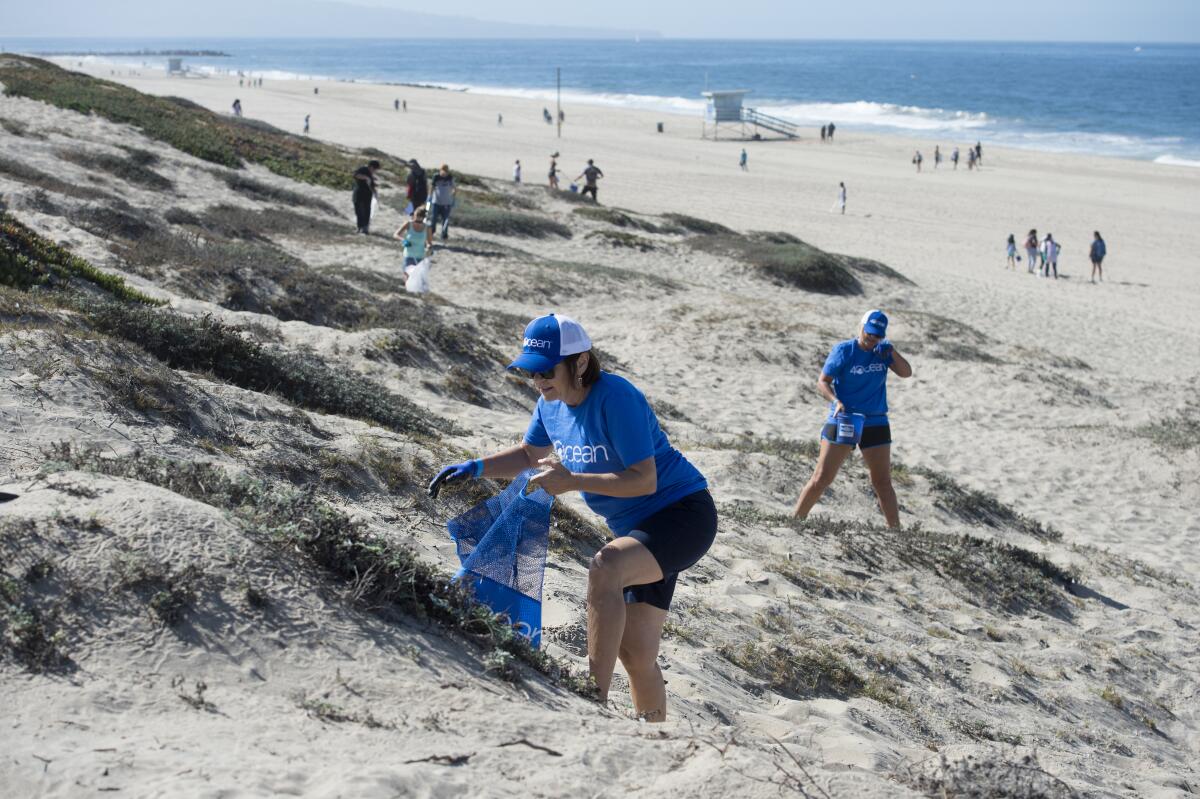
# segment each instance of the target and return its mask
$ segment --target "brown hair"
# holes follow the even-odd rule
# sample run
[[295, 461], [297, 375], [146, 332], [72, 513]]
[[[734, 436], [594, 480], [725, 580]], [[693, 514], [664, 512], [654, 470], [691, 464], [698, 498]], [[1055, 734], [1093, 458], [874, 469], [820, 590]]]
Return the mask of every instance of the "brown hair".
[[[601, 366], [595, 350], [588, 350], [589, 358], [587, 365], [581, 377], [581, 382], [583, 386], [587, 387], [592, 385], [598, 381], [601, 371]], [[570, 375], [575, 376], [577, 365], [581, 353], [570, 355], [565, 357], [564, 360]]]

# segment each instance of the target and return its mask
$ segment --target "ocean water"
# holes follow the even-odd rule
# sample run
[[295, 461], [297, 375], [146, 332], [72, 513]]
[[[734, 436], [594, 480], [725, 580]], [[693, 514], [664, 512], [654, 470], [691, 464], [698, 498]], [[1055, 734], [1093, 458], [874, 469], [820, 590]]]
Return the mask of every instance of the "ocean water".
[[[273, 80], [304, 77], [388, 83], [419, 83], [548, 101], [555, 99], [555, 67], [561, 67], [564, 104], [585, 102], [702, 115], [704, 89], [751, 89], [745, 105], [814, 128], [830, 121], [845, 129], [897, 132], [929, 138], [930, 143], [988, 143], [1053, 151], [1094, 153], [1200, 167], [1200, 44], [1148, 44], [1014, 43], [648, 40], [612, 41], [333, 39], [0, 39], [0, 47], [14, 51], [101, 51], [180, 48], [221, 50], [229, 58], [184, 58], [190, 68], [208, 71], [242, 71]], [[166, 59], [128, 56], [113, 59], [131, 65], [162, 66]]]

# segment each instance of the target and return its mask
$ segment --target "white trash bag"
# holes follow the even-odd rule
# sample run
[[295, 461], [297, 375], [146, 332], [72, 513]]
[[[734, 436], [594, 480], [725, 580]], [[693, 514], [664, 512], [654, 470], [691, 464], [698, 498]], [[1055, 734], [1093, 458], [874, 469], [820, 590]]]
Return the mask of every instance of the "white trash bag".
[[405, 287], [408, 293], [417, 293], [421, 294], [430, 292], [429, 274], [431, 266], [431, 262], [429, 258], [425, 258], [416, 264], [408, 268]]

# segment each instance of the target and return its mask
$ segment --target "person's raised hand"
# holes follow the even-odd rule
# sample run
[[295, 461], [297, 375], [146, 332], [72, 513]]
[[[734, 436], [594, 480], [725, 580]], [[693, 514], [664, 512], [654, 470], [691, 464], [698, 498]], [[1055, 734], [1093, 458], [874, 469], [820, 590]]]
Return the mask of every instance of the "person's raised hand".
[[878, 357], [890, 364], [890, 362], [894, 348], [890, 341], [886, 339], [877, 344], [873, 351]]
[[435, 498], [437, 497], [443, 484], [447, 483], [464, 481], [474, 479], [480, 476], [482, 472], [482, 460], [472, 460], [444, 467], [439, 472], [431, 481], [427, 489], [430, 497]]
[[541, 488], [554, 497], [575, 489], [574, 476], [556, 457], [547, 457], [538, 461], [539, 466], [545, 467], [545, 470], [532, 477], [529, 482], [533, 486]]

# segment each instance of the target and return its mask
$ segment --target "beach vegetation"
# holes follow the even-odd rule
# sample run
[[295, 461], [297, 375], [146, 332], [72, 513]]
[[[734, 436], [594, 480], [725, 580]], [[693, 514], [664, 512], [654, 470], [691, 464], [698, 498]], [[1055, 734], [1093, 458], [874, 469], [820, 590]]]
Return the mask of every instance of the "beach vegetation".
[[715, 234], [692, 237], [687, 243], [695, 249], [712, 253], [719, 253], [747, 264], [760, 274], [777, 284], [823, 294], [844, 295], [862, 295], [863, 286], [845, 265], [846, 259], [823, 251], [789, 236], [786, 240], [779, 237], [760, 234], [745, 236], [734, 234]]
[[[305, 207], [321, 211], [334, 216], [340, 216], [338, 210], [328, 203], [318, 198], [252, 178], [233, 170], [220, 170], [214, 172], [230, 189], [252, 200], [265, 203], [275, 202], [294, 207]], [[339, 230], [345, 229], [343, 225]]]
[[7, 214], [0, 214], [0, 283], [27, 291], [33, 287], [62, 288], [80, 282], [99, 289], [120, 300], [151, 305], [162, 303], [129, 286], [121, 277], [103, 272], [86, 261], [40, 235]]
[[863, 694], [866, 684], [847, 661], [828, 644], [799, 639], [765, 644], [747, 642], [739, 646], [724, 644], [717, 651], [727, 660], [757, 678], [762, 680], [775, 692], [792, 699], [805, 699], [822, 696], [830, 696], [844, 699]]
[[671, 225], [667, 228], [638, 217], [633, 212], [602, 206], [588, 205], [575, 208], [571, 213], [589, 220], [603, 223], [621, 228], [628, 228], [649, 233], [681, 233], [685, 231], [681, 226]]
[[[943, 753], [918, 763], [909, 763], [895, 773], [897, 781], [929, 797], [959, 797], [966, 799], [1074, 799], [1079, 794], [1063, 781], [1042, 769], [1034, 753], [1025, 753], [1015, 762], [1007, 760], [1001, 751], [987, 750], [952, 759]], [[992, 739], [989, 735], [976, 735], [970, 737]]]
[[933, 493], [935, 506], [967, 522], [982, 524], [992, 527], [1006, 526], [1043, 541], [1062, 541], [1062, 533], [1053, 527], [1045, 525], [1018, 512], [989, 493], [963, 486], [947, 474], [923, 467], [915, 467], [910, 470], [925, 479]]
[[79, 199], [92, 200], [111, 198], [103, 191], [97, 188], [72, 183], [38, 169], [28, 164], [0, 154], [0, 174], [41, 190]]
[[84, 205], [71, 210], [67, 214], [70, 221], [79, 227], [106, 240], [121, 239], [127, 241], [137, 241], [149, 235], [162, 226], [147, 213], [133, 207], [121, 199], [115, 198], [107, 204], [96, 203]]
[[1148, 423], [1135, 428], [1135, 434], [1148, 439], [1157, 446], [1167, 450], [1186, 451], [1200, 448], [1200, 405], [1193, 404], [1180, 414], [1157, 421]]
[[[355, 602], [384, 616], [394, 611], [434, 622], [446, 630], [476, 644], [482, 652], [502, 651], [559, 685], [586, 696], [594, 695], [594, 684], [563, 661], [532, 647], [528, 639], [516, 632], [505, 616], [495, 614], [447, 575], [419, 558], [409, 546], [369, 531], [365, 524], [319, 498], [314, 491], [270, 484], [245, 474], [234, 476], [214, 464], [160, 458], [140, 451], [119, 457], [106, 457], [94, 448], [77, 448], [64, 441], [47, 449], [43, 472], [81, 470], [137, 481], [165, 488], [179, 495], [227, 511], [253, 538], [282, 552], [296, 552], [328, 576], [354, 588]], [[131, 574], [136, 581], [143, 568], [135, 560]]]
[[452, 221], [455, 227], [497, 235], [525, 238], [542, 239], [552, 236], [571, 238], [573, 234], [569, 227], [547, 216], [489, 205], [477, 205], [467, 201], [461, 201], [455, 206]]
[[[24, 121], [5, 117], [0, 117], [0, 127], [8, 133], [17, 137], [26, 137], [30, 135], [28, 124]], [[38, 138], [44, 138], [39, 135]]]
[[174, 188], [174, 183], [149, 167], [147, 157], [156, 158], [152, 154], [142, 151], [129, 152], [124, 157], [94, 150], [77, 148], [72, 149], [60, 148], [56, 152], [56, 157], [93, 172], [105, 172], [133, 185], [153, 191], [167, 191]]
[[633, 249], [643, 252], [648, 252], [658, 249], [654, 242], [644, 237], [624, 231], [596, 230], [588, 233], [585, 237], [616, 248]]
[[731, 229], [718, 223], [683, 214], [673, 213], [667, 213], [660, 216], [674, 228], [695, 234], [718, 236], [734, 236], [738, 235]]
[[[65, 70], [43, 59], [8, 54], [0, 65], [0, 80], [6, 95], [26, 97], [83, 114], [94, 114], [115, 123], [132, 125], [145, 135], [202, 160], [233, 169], [242, 169], [245, 162], [261, 165], [276, 174], [298, 181], [340, 190], [352, 189], [352, 171], [361, 164], [361, 157], [332, 145], [282, 131], [264, 123], [216, 114], [189, 100], [147, 95], [120, 84]], [[385, 171], [403, 177], [407, 170], [402, 161], [380, 153]]]
[[325, 242], [334, 237], [349, 235], [346, 225], [283, 208], [268, 208], [253, 210], [225, 203], [207, 208], [200, 217], [186, 212], [168, 212], [171, 224], [190, 225], [201, 228], [223, 238], [256, 241], [265, 241], [278, 236], [302, 239], [319, 239]]
[[[41, 607], [29, 589], [29, 584], [45, 579], [45, 575], [31, 579], [28, 571], [24, 582], [0, 571], [0, 650], [32, 673], [51, 673], [69, 670], [75, 665], [62, 649], [68, 637], [60, 625], [58, 609], [52, 607], [48, 609]], [[24, 538], [29, 533], [27, 520], [0, 519], [0, 538], [7, 538], [11, 533]]]

